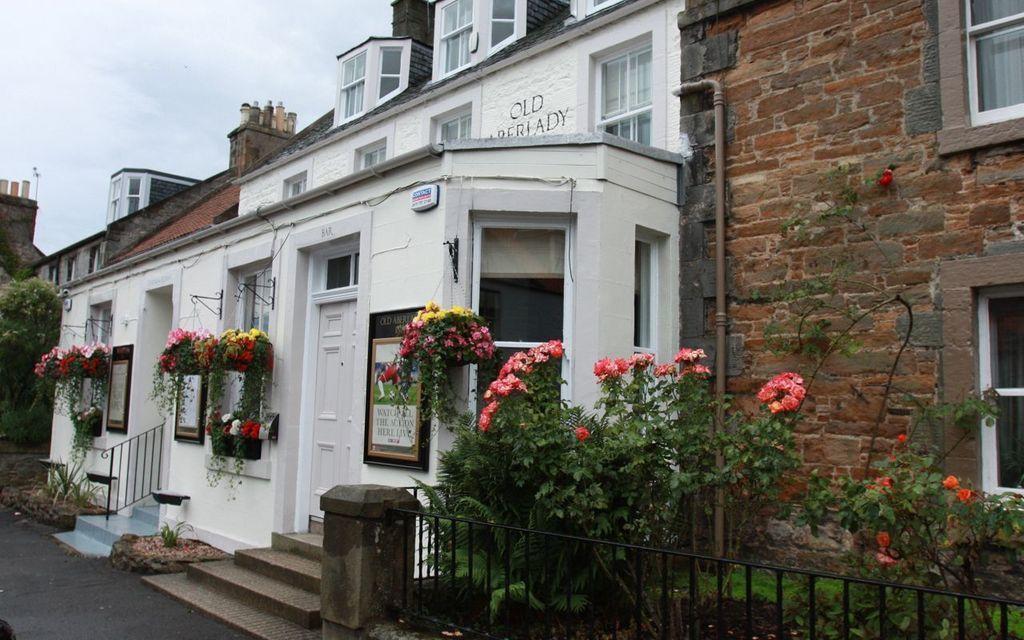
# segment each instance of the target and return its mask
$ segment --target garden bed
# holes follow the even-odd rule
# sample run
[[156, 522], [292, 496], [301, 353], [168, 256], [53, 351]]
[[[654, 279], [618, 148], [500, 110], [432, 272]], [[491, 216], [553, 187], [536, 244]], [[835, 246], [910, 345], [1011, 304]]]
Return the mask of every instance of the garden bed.
[[75, 528], [75, 521], [78, 515], [100, 515], [104, 513], [104, 509], [98, 506], [90, 505], [82, 507], [73, 503], [60, 501], [55, 502], [43, 488], [37, 485], [25, 487], [11, 486], [4, 487], [0, 493], [0, 503], [9, 508], [23, 513], [37, 522], [49, 525], [61, 530], [71, 530]]
[[198, 562], [221, 560], [228, 558], [227, 554], [205, 543], [190, 539], [180, 539], [175, 547], [167, 548], [159, 536], [148, 536], [142, 537], [131, 534], [125, 534], [112, 547], [110, 562], [116, 569], [145, 574], [162, 574], [183, 572], [188, 565]]

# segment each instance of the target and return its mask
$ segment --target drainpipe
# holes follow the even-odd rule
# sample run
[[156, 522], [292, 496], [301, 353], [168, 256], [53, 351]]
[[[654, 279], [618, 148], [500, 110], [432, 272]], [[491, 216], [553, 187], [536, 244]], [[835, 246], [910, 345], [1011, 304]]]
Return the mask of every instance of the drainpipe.
[[[681, 84], [673, 93], [680, 97], [688, 94], [711, 91], [713, 96], [715, 149], [715, 292], [716, 311], [715, 318], [716, 338], [715, 377], [716, 417], [714, 429], [724, 429], [724, 399], [726, 387], [726, 327], [727, 323], [725, 229], [726, 184], [725, 177], [725, 132], [726, 128], [724, 91], [721, 83], [712, 78]], [[720, 489], [716, 494], [714, 514], [714, 534], [716, 555], [724, 556], [724, 525], [723, 494]], [[720, 469], [724, 462], [719, 452], [716, 456], [716, 464]]]

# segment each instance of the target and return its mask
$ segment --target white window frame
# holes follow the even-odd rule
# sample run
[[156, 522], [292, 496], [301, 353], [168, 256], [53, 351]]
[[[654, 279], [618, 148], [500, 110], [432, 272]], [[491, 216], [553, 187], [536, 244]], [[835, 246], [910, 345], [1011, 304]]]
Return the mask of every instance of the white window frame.
[[[520, 19], [521, 15], [526, 9], [519, 0], [513, 0], [514, 13], [512, 19], [500, 18], [494, 18], [495, 4], [496, 0], [490, 0], [490, 9], [487, 38], [488, 46], [488, 53], [492, 54], [506, 47], [515, 42], [522, 36], [520, 26]], [[493, 44], [494, 22], [512, 23], [513, 27], [513, 31], [511, 35], [497, 44]]]
[[[632, 119], [647, 113], [650, 119], [651, 139], [647, 144], [653, 146], [657, 138], [655, 112], [656, 65], [654, 59], [652, 42], [648, 41], [626, 48], [621, 48], [610, 54], [601, 57], [596, 60], [596, 78], [594, 95], [595, 105], [594, 115], [597, 131], [604, 131], [606, 126]], [[621, 58], [627, 59], [627, 97], [629, 93], [631, 77], [628, 66], [628, 62], [631, 57], [645, 51], [651, 52], [651, 100], [649, 104], [640, 108], [636, 108], [608, 118], [604, 118], [604, 77], [605, 65]], [[638, 141], [633, 141], [639, 144], [645, 144]]]
[[[567, 381], [563, 389], [563, 399], [572, 399], [572, 362], [574, 290], [571, 261], [573, 254], [572, 248], [575, 240], [574, 227], [569, 218], [549, 216], [539, 220], [537, 216], [519, 215], [506, 216], [482, 217], [473, 222], [473, 251], [472, 308], [476, 314], [480, 312], [481, 257], [483, 233], [484, 229], [534, 229], [561, 230], [564, 234], [565, 246], [563, 284], [563, 315], [562, 340], [564, 351], [562, 362], [562, 378]], [[522, 350], [542, 344], [541, 342], [509, 341], [500, 341], [495, 338], [495, 347]], [[476, 408], [477, 374], [475, 366], [471, 367], [469, 402], [470, 411], [475, 412]]]
[[[364, 49], [341, 61], [339, 87], [340, 121], [345, 122], [357, 118], [366, 112], [367, 106], [367, 71], [369, 67], [369, 51]], [[363, 75], [345, 84], [345, 69], [347, 64], [354, 63], [359, 57], [363, 57]], [[348, 114], [348, 97], [356, 93], [349, 93], [348, 89], [354, 89], [359, 83], [363, 86], [359, 111]]]
[[119, 215], [121, 198], [121, 192], [122, 176], [118, 176], [111, 181], [108, 214], [108, 223], [118, 219]]
[[[575, 0], [576, 6], [582, 8], [584, 16], [589, 15], [606, 10], [621, 3], [624, 0]], [[573, 15], [579, 15], [580, 11], [576, 10]]]
[[[313, 304], [321, 304], [353, 299], [357, 297], [361, 275], [359, 267], [360, 249], [358, 239], [316, 253], [313, 257], [313, 268], [311, 272], [310, 289], [310, 299]], [[351, 256], [351, 278], [349, 286], [330, 289], [326, 289], [327, 273], [327, 264], [329, 260]]]
[[[473, 115], [471, 106], [446, 115], [441, 116], [436, 119], [436, 142], [441, 143], [446, 142], [443, 137], [444, 126], [457, 122], [459, 123], [460, 136], [449, 141], [468, 139], [473, 138]], [[468, 117], [468, 135], [461, 136], [462, 120]]]
[[[452, 0], [447, 3], [438, 7], [437, 14], [438, 18], [437, 29], [439, 36], [439, 60], [438, 64], [439, 78], [448, 77], [472, 65], [474, 48], [473, 43], [477, 10], [474, 0]], [[468, 3], [470, 8], [470, 15], [468, 23], [457, 27], [452, 32], [444, 32], [444, 13], [462, 2]], [[461, 40], [462, 34], [467, 33], [466, 59], [464, 63], [452, 69], [446, 69], [448, 46], [453, 39]]]
[[[377, 53], [378, 63], [377, 86], [374, 91], [377, 96], [375, 103], [379, 104], [385, 102], [401, 92], [406, 84], [402, 81], [407, 74], [406, 55], [405, 51], [406, 47], [400, 45], [386, 44], [381, 44], [378, 49]], [[385, 74], [383, 66], [385, 50], [393, 50], [398, 52], [399, 58], [399, 70], [397, 74]], [[390, 78], [396, 78], [398, 82], [397, 88], [386, 94], [381, 95], [380, 92], [383, 81], [385, 77]]]
[[[634, 252], [637, 242], [648, 246], [648, 258], [650, 266], [650, 273], [648, 309], [648, 330], [650, 345], [646, 347], [635, 344], [635, 317], [634, 322], [633, 348], [635, 353], [647, 353], [657, 356], [659, 343], [658, 318], [660, 282], [660, 261], [661, 239], [651, 234], [638, 230], [634, 239]], [[634, 256], [634, 265], [637, 263]]]
[[970, 0], [964, 0], [964, 23], [966, 27], [966, 67], [968, 79], [971, 120], [972, 125], [982, 125], [1020, 118], [1024, 118], [1024, 102], [1000, 108], [983, 111], [979, 110], [980, 103], [979, 82], [977, 67], [977, 40], [982, 37], [1014, 30], [1024, 27], [1024, 12], [978, 25], [973, 25]]
[[69, 282], [77, 278], [77, 254], [66, 256], [64, 268], [65, 282]]
[[[1012, 297], [1024, 297], [1024, 286], [1013, 286], [994, 288], [980, 292], [978, 296], [978, 333], [979, 389], [985, 393], [991, 388], [993, 380], [992, 371], [992, 338], [990, 326], [989, 303], [992, 299]], [[982, 424], [981, 429], [982, 463], [982, 484], [984, 491], [991, 493], [1013, 493], [1024, 495], [1024, 488], [999, 486], [998, 477], [997, 426]], [[1024, 396], [1024, 388], [993, 389], [999, 396]]]
[[101, 268], [101, 246], [97, 244], [90, 247], [89, 248], [87, 267], [87, 273], [90, 274]]
[[[242, 295], [241, 304], [237, 305], [237, 325], [239, 329], [247, 331], [252, 328], [251, 322], [257, 308], [268, 307], [267, 328], [258, 327], [269, 335], [274, 322], [274, 309], [268, 302], [258, 299], [251, 289], [245, 288]], [[274, 278], [271, 265], [248, 269], [240, 273], [238, 277], [239, 285], [244, 283], [253, 278], [258, 283], [260, 276], [264, 274], [269, 278]], [[259, 288], [260, 296], [265, 298], [271, 293], [264, 288]], [[253, 304], [251, 313], [249, 305], [250, 299]]]
[[89, 316], [85, 332], [87, 343], [100, 343], [110, 345], [112, 342], [113, 318], [113, 311], [112, 302], [107, 302], [91, 305], [89, 311]]
[[[129, 174], [124, 182], [124, 190], [125, 216], [133, 214], [143, 208], [143, 194], [149, 191], [149, 181], [147, 176]], [[138, 180], [139, 188], [137, 195], [130, 192], [132, 180]], [[129, 211], [129, 205], [132, 199], [137, 200], [137, 205], [135, 211]]]
[[[387, 160], [388, 156], [387, 149], [387, 138], [361, 148], [357, 153], [358, 170], [364, 170], [369, 169]], [[372, 164], [367, 165], [367, 161], [371, 156], [383, 152], [383, 157]]]
[[[288, 178], [283, 181], [283, 199], [287, 199], [295, 197], [304, 193], [308, 188], [308, 184], [307, 179], [308, 173], [304, 170]], [[292, 193], [293, 189], [297, 185], [301, 187], [297, 192]]]

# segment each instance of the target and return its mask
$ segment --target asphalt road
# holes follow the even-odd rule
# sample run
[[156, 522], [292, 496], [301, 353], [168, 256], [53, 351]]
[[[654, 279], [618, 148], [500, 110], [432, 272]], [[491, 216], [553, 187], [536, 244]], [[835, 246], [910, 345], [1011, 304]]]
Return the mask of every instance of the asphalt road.
[[143, 585], [138, 575], [114, 570], [105, 559], [88, 559], [69, 555], [49, 535], [53, 530], [0, 507], [0, 617], [13, 627], [18, 640], [187, 640], [240, 639], [247, 637], [199, 614]]

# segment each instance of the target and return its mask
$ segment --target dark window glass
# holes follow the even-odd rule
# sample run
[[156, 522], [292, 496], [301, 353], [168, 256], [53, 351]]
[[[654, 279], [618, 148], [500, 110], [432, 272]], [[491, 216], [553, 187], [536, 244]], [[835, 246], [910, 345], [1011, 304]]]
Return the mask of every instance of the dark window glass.
[[350, 286], [353, 283], [352, 278], [352, 256], [344, 256], [327, 260], [327, 274], [326, 289], [333, 289]]
[[[993, 386], [997, 389], [1024, 389], [1024, 297], [992, 299], [989, 304], [992, 336]], [[1004, 396], [998, 398], [999, 415], [997, 425], [998, 474], [1000, 487], [1024, 487], [1024, 396]]]

